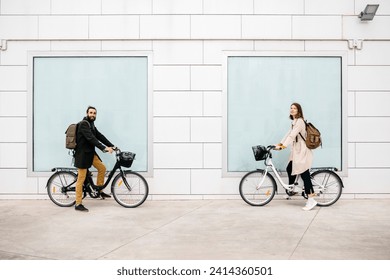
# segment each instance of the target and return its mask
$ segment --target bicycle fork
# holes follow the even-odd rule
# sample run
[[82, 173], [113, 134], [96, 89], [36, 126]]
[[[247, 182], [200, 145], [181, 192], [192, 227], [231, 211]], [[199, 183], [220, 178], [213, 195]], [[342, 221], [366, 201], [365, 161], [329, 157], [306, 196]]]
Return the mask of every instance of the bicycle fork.
[[263, 184], [265, 180], [266, 176], [268, 172], [268, 170], [266, 169], [264, 170], [263, 171], [263, 177], [259, 183], [258, 184], [256, 188], [256, 190], [259, 190], [260, 188]]
[[121, 171], [122, 183], [123, 181], [126, 187], [129, 191], [132, 191], [132, 189], [130, 185], [129, 185], [127, 181], [124, 173], [122, 172], [124, 171]]

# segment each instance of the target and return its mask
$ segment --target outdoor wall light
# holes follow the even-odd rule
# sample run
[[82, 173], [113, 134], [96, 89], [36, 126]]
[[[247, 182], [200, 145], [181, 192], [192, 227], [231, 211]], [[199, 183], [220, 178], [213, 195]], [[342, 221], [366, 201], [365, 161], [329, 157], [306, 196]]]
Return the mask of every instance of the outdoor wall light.
[[369, 21], [373, 20], [374, 17], [379, 6], [379, 4], [368, 4], [364, 10], [364, 11], [361, 12], [358, 17], [359, 17], [361, 21]]

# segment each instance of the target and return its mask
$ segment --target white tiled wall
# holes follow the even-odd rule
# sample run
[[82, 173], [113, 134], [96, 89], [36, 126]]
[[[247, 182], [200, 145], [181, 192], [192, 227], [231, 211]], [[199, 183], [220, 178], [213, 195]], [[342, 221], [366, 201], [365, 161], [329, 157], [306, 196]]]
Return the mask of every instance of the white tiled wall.
[[1, 117], [0, 120], [0, 129], [2, 132], [0, 135], [0, 143], [26, 143], [27, 141], [27, 121], [25, 117]]
[[317, 39], [321, 40], [332, 39], [342, 39], [342, 16], [294, 16], [292, 22], [293, 27], [292, 36], [293, 39]]
[[175, 116], [179, 117], [186, 116], [202, 116], [203, 105], [203, 101], [202, 92], [195, 92], [187, 91], [189, 92], [179, 91], [174, 92], [156, 92], [153, 97], [154, 107], [154, 116]]
[[190, 39], [190, 29], [191, 23], [190, 16], [186, 15], [141, 15], [140, 18], [140, 32], [139, 39], [173, 39], [177, 38], [186, 39]]
[[87, 37], [91, 39], [99, 39], [103, 38], [108, 39], [139, 39], [139, 17], [131, 15], [119, 16], [107, 15], [105, 16], [90, 16], [88, 21], [89, 26], [88, 30], [89, 32]]
[[[371, 39], [376, 39], [378, 40], [390, 37], [390, 28], [382, 28], [385, 26], [389, 26], [390, 22], [390, 16], [383, 16], [377, 15], [372, 22], [362, 22], [355, 16], [343, 16], [343, 38]], [[362, 9], [364, 11], [365, 4]]]
[[305, 0], [275, 0], [273, 1], [274, 5], [270, 5], [269, 1], [265, 0], [254, 0], [254, 13], [257, 14], [285, 14], [289, 15], [300, 14], [304, 14]]
[[0, 159], [0, 168], [19, 168], [26, 169], [27, 167], [27, 145], [24, 143], [0, 143], [0, 154], [2, 155]]
[[376, 65], [365, 65], [361, 66], [350, 66], [348, 69], [348, 84], [349, 90], [354, 90], [361, 91], [359, 90], [370, 91], [384, 91], [390, 89], [390, 79], [388, 78], [390, 74], [390, 67], [381, 65], [380, 66]]
[[[152, 11], [152, 2], [157, 2], [152, 0], [102, 0], [101, 3], [102, 9], [101, 13], [104, 14], [150, 14]], [[160, 2], [166, 2], [165, 0]], [[153, 4], [156, 5], [156, 3]]]
[[348, 124], [348, 140], [352, 142], [390, 142], [390, 129], [386, 129], [390, 127], [390, 117], [350, 117]]
[[357, 116], [383, 116], [388, 117], [390, 114], [390, 91], [385, 92], [357, 92], [355, 95], [356, 102], [355, 100], [356, 106], [355, 111]]
[[162, 64], [191, 64], [191, 65], [203, 63], [203, 58], [202, 54], [203, 50], [203, 41], [190, 40], [192, 41], [157, 41], [153, 42], [153, 61], [155, 65]]
[[280, 15], [276, 16], [272, 15], [262, 15], [264, 16], [256, 15], [242, 16], [242, 38], [245, 39], [257, 38], [260, 39], [291, 39], [292, 37], [291, 30], [292, 32], [292, 20], [291, 16]]
[[365, 47], [360, 51], [356, 53], [356, 65], [390, 65], [390, 41], [368, 41], [363, 43]]
[[1, 87], [3, 90], [14, 91], [19, 91], [24, 90], [24, 92], [27, 88], [27, 81], [26, 77], [27, 71], [27, 67], [23, 66], [13, 66], [9, 65], [11, 66], [1, 66], [0, 69], [0, 81]]
[[[347, 52], [347, 88], [348, 102], [343, 113], [347, 115], [348, 171], [344, 179], [345, 193], [361, 195], [373, 193], [390, 193], [390, 40], [390, 0], [375, 0], [380, 6], [373, 22], [361, 22], [357, 16], [366, 6], [367, 1], [359, 0], [273, 0], [84, 0], [0, 0], [0, 39], [7, 42], [0, 54], [0, 194], [44, 194], [47, 177], [28, 177], [27, 170], [29, 142], [27, 126], [29, 84], [28, 59], [30, 52], [80, 52], [147, 51], [152, 53], [152, 139], [153, 176], [148, 178], [152, 196], [219, 197], [226, 195], [238, 196], [239, 177], [223, 177], [223, 142], [224, 82], [224, 51], [266, 51], [286, 53], [293, 52]], [[349, 48], [348, 40], [362, 39], [362, 49]]]
[[35, 14], [33, 15], [40, 14], [50, 14], [51, 12], [51, 0], [36, 0], [32, 1], [20, 0], [2, 0], [0, 4], [1, 14], [4, 15], [10, 14], [13, 15], [22, 15]]
[[38, 38], [38, 16], [16, 16], [2, 15], [0, 18], [0, 38], [15, 39], [34, 39]]
[[40, 16], [39, 19], [38, 29], [39, 31], [39, 39], [87, 39], [89, 34], [89, 16], [77, 16], [67, 15], [65, 16]]
[[208, 1], [203, 1], [203, 13], [206, 14], [249, 14], [253, 13], [253, 1], [251, 0], [244, 0], [240, 1], [232, 0], [210, 0]]
[[354, 0], [345, 0], [341, 1], [337, 0], [330, 0], [326, 1], [316, 0], [311, 0], [309, 1], [305, 1], [305, 13], [308, 14], [321, 15], [325, 14], [325, 15], [329, 14], [344, 15], [354, 15]]

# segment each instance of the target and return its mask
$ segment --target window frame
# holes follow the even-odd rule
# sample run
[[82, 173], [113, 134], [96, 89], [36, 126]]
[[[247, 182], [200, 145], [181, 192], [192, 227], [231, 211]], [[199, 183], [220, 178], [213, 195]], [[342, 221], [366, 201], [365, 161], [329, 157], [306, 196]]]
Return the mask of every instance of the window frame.
[[[290, 52], [282, 51], [278, 52], [264, 51], [225, 51], [223, 54], [223, 74], [222, 103], [223, 101], [222, 120], [222, 177], [242, 177], [248, 172], [244, 171], [228, 171], [228, 91], [228, 65], [230, 57], [340, 57], [341, 61], [341, 132], [341, 170], [336, 171], [339, 175], [344, 177], [348, 176], [348, 139], [347, 134], [348, 100], [347, 81], [348, 53], [345, 51], [315, 51], [311, 52], [305, 51]], [[282, 176], [286, 177], [287, 173], [282, 170]], [[263, 163], [258, 163], [259, 168], [263, 168]], [[254, 160], [254, 158], [250, 158], [249, 160]]]
[[28, 53], [28, 65], [27, 73], [28, 77], [27, 86], [27, 92], [28, 96], [27, 101], [27, 173], [28, 177], [47, 177], [52, 175], [52, 172], [42, 171], [33, 171], [33, 162], [34, 140], [33, 136], [34, 112], [33, 104], [34, 86], [34, 59], [39, 57], [43, 58], [46, 57], [51, 58], [57, 57], [61, 58], [72, 57], [78, 57], [82, 58], [89, 57], [147, 57], [147, 114], [147, 149], [148, 153], [147, 158], [147, 171], [136, 171], [147, 177], [153, 177], [153, 147], [152, 138], [153, 126], [152, 128], [153, 120], [153, 110], [152, 106], [153, 102], [152, 98], [153, 94], [152, 84], [153, 78], [152, 74], [153, 58], [151, 51], [128, 51], [108, 52], [104, 51], [100, 52], [78, 52], [61, 51], [59, 52], [35, 51]]

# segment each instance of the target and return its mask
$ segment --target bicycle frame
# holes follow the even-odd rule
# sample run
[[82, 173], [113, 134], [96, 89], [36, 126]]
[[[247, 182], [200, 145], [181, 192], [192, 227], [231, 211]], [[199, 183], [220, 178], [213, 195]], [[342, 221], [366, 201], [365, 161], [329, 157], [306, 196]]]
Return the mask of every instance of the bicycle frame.
[[266, 175], [269, 171], [269, 167], [275, 175], [278, 181], [282, 186], [285, 189], [290, 191], [293, 190], [294, 187], [298, 185], [299, 175], [297, 175], [294, 183], [292, 184], [288, 184], [284, 183], [278, 172], [275, 167], [272, 161], [272, 158], [271, 153], [269, 150], [269, 154], [265, 160], [264, 163], [266, 167], [264, 170], [265, 171], [264, 175], [265, 175], [259, 185], [260, 186], [262, 185], [266, 177]]
[[[105, 189], [109, 184], [117, 171], [121, 174], [122, 178], [125, 176], [120, 164], [118, 160], [117, 160], [113, 168], [109, 173], [107, 178], [105, 181], [104, 185], [101, 186], [97, 186], [94, 182], [92, 178], [91, 172], [87, 168], [87, 175], [84, 182], [84, 186], [86, 187], [90, 186], [92, 187], [91, 192], [98, 191]], [[58, 171], [67, 171], [77, 173], [78, 169], [76, 168], [72, 168], [59, 167], [51, 169], [53, 172]], [[126, 180], [124, 180], [124, 182], [127, 188], [131, 191], [132, 188], [128, 184]], [[115, 153], [117, 158], [121, 150], [116, 150]], [[76, 182], [74, 182], [70, 185], [66, 187], [69, 187]]]
[[107, 178], [105, 182], [102, 186], [97, 186], [94, 182], [93, 180], [90, 172], [88, 168], [87, 173], [87, 175], [84, 184], [87, 183], [89, 183], [95, 191], [96, 190], [100, 190], [98, 191], [105, 189], [109, 184], [111, 180], [114, 176], [118, 169], [122, 175], [123, 177], [123, 172], [119, 164], [117, 161], [114, 167], [109, 173]]
[[[258, 190], [263, 183], [266, 177], [266, 174], [271, 171], [269, 171], [269, 168], [271, 168], [272, 172], [275, 174], [276, 178], [281, 185], [285, 190], [290, 191], [294, 190], [295, 187], [299, 185], [298, 183], [300, 176], [301, 175], [297, 175], [294, 183], [292, 184], [288, 184], [284, 183], [278, 172], [275, 167], [272, 161], [272, 156], [271, 149], [270, 149], [266, 159], [265, 158], [264, 163], [266, 167], [264, 170], [264, 175], [265, 175], [257, 188]], [[325, 182], [321, 183], [311, 178], [312, 182], [316, 185], [322, 190], [324, 190], [328, 182], [329, 177]], [[313, 168], [310, 170], [330, 170], [334, 171], [338, 169], [331, 167], [324, 167], [322, 168]]]
[[[105, 182], [102, 186], [98, 186], [94, 184], [93, 180], [91, 175], [87, 175], [86, 179], [85, 180], [84, 184], [87, 188], [87, 186], [86, 182], [89, 183], [93, 190], [91, 191], [99, 191], [105, 189], [111, 181], [118, 169], [121, 176], [123, 179], [125, 176], [119, 161], [118, 158], [120, 151], [119, 149], [115, 151], [117, 159], [117, 160], [113, 168], [108, 175], [108, 177]], [[131, 191], [132, 189], [130, 185], [128, 184], [126, 180], [124, 180], [124, 183], [128, 190]], [[87, 174], [90, 174], [89, 170], [88, 169]]]

